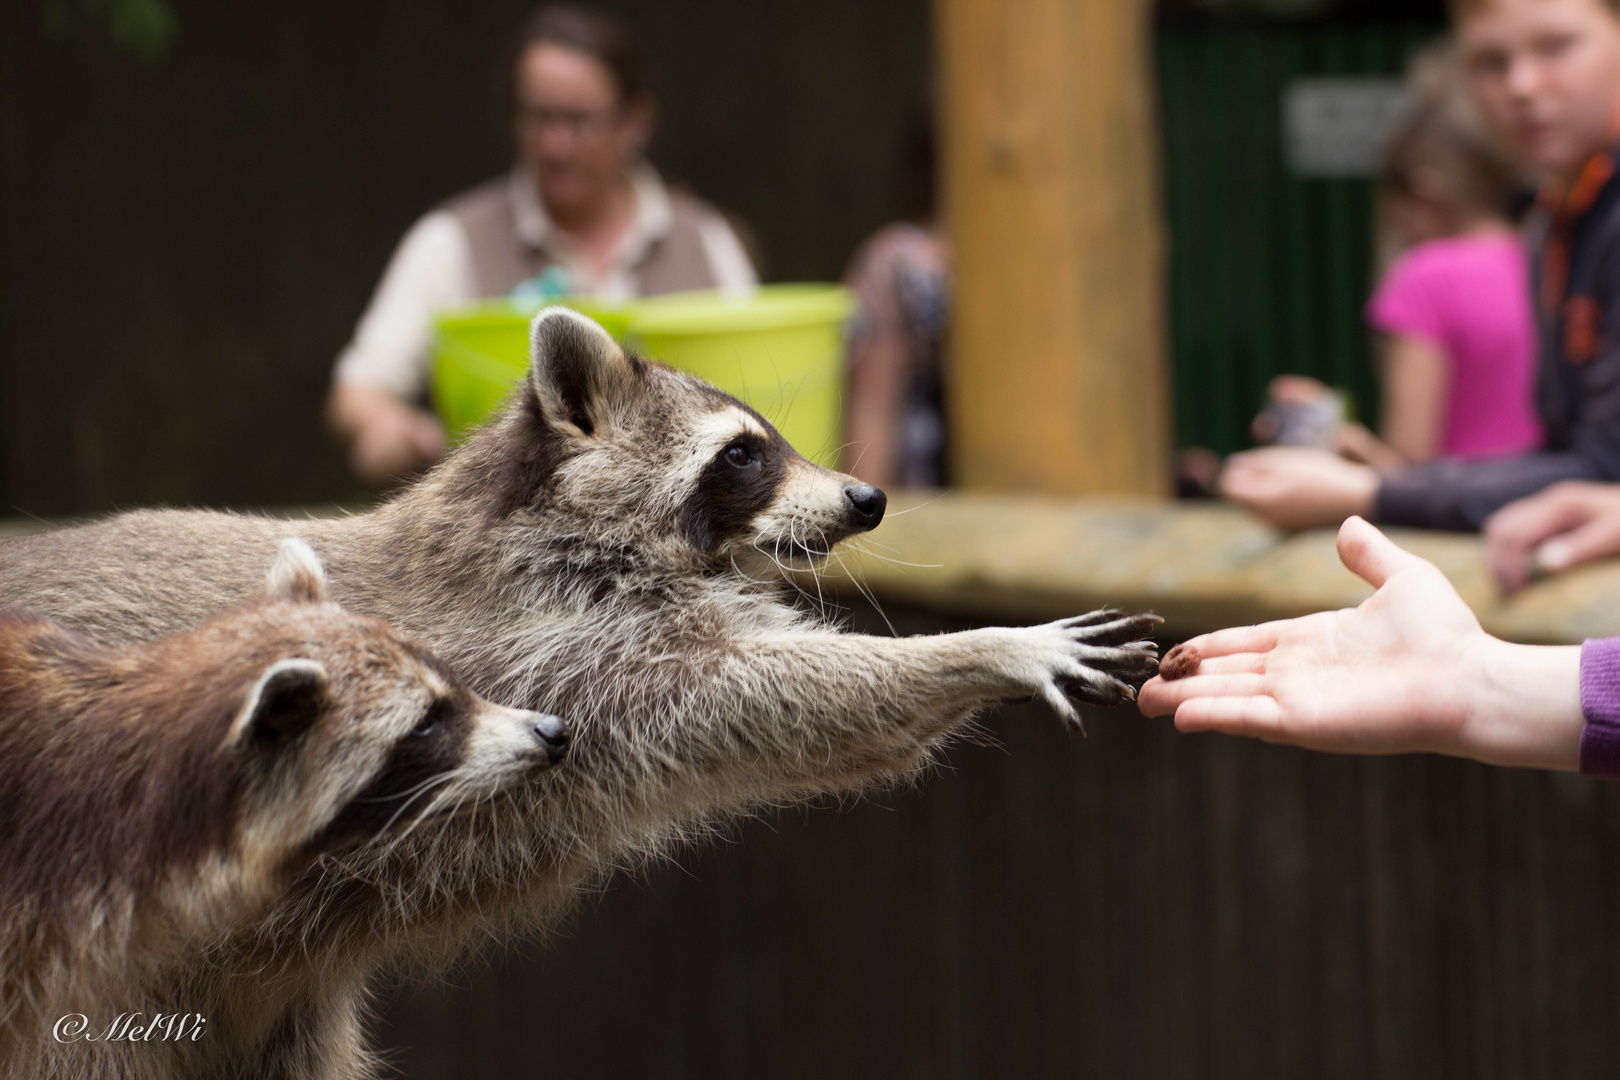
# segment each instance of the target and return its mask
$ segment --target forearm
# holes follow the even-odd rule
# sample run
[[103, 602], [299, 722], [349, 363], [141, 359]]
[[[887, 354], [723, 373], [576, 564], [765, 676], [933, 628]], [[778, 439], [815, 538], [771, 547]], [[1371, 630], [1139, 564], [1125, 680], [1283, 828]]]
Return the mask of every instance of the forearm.
[[1493, 512], [1510, 502], [1535, 493], [1559, 481], [1575, 479], [1599, 479], [1595, 465], [1577, 452], [1558, 452], [1484, 461], [1439, 460], [1385, 477], [1379, 485], [1372, 509], [1373, 520], [1380, 525], [1400, 525], [1460, 531], [1478, 531]]
[[711, 686], [714, 714], [730, 718], [728, 740], [750, 747], [754, 756], [792, 774], [817, 758], [866, 758], [895, 754], [906, 760], [974, 707], [1005, 698], [1029, 694], [1031, 677], [1015, 672], [1019, 658], [1018, 630], [984, 629], [951, 634], [895, 638], [833, 633], [796, 634], [749, 644], [738, 652]]

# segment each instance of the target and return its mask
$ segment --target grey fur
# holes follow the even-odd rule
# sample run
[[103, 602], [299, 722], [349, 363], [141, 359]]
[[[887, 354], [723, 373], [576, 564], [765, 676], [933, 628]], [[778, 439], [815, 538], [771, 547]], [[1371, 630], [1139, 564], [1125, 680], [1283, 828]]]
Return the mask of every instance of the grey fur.
[[1105, 613], [1039, 626], [898, 639], [849, 634], [794, 606], [779, 566], [799, 551], [827, 547], [850, 534], [842, 491], [853, 479], [815, 467], [785, 448], [764, 451], [781, 473], [770, 505], [705, 551], [691, 541], [694, 485], [733, 437], [781, 441], [763, 420], [698, 380], [628, 356], [584, 317], [553, 311], [535, 319], [532, 379], [504, 414], [421, 481], [371, 513], [339, 520], [291, 522], [222, 513], [145, 511], [0, 546], [0, 601], [21, 601], [108, 642], [148, 638], [189, 626], [250, 594], [282, 537], [302, 535], [324, 562], [333, 598], [350, 610], [381, 618], [422, 640], [486, 697], [564, 716], [575, 733], [569, 761], [521, 791], [441, 830], [418, 830], [389, 857], [332, 859], [267, 922], [259, 962], [296, 997], [316, 985], [341, 989], [307, 1035], [302, 1076], [360, 1076], [366, 1069], [358, 1040], [364, 985], [380, 964], [400, 957], [441, 964], [474, 941], [549, 926], [584, 889], [738, 812], [908, 776], [979, 708], [1004, 699], [1041, 696], [1066, 718], [1078, 719], [1068, 695], [1104, 702], [1127, 700], [1156, 663], [1149, 617]]

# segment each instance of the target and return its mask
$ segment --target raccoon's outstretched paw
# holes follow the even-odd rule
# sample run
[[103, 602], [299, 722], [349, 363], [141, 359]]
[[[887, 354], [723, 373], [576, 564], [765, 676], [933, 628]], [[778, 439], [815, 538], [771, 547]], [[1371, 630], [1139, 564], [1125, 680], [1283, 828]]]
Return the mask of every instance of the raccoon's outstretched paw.
[[1057, 681], [1067, 698], [1091, 705], [1110, 706], [1134, 702], [1138, 690], [1158, 669], [1158, 647], [1148, 636], [1163, 621], [1159, 616], [1148, 614], [1128, 615], [1115, 610], [1101, 610], [1061, 621], [1057, 624], [1074, 644], [1077, 663], [1076, 668], [1061, 674]]
[[1107, 706], [1124, 704], [1135, 700], [1138, 688], [1155, 673], [1158, 663], [1157, 645], [1147, 637], [1162, 620], [1156, 615], [1129, 615], [1113, 610], [1104, 610], [1021, 630], [1000, 631], [1014, 651], [1011, 673], [1014, 683], [1033, 690], [1060, 716], [1080, 726], [1077, 704]]

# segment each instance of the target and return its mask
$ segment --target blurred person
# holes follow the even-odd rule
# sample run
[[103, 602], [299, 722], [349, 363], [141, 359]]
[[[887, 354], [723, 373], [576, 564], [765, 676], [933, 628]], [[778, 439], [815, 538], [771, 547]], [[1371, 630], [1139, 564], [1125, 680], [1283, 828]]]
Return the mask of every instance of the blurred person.
[[862, 243], [844, 279], [856, 295], [858, 305], [847, 339], [844, 469], [873, 486], [937, 487], [946, 479], [941, 353], [949, 306], [949, 250], [936, 214], [936, 137], [931, 101], [919, 100], [904, 124], [898, 172], [897, 220]]
[[1144, 685], [1138, 701], [1145, 716], [1174, 714], [1178, 731], [1216, 731], [1327, 752], [1358, 754], [1440, 753], [1493, 764], [1573, 771], [1620, 779], [1620, 638], [1592, 639], [1579, 646], [1515, 645], [1490, 636], [1436, 566], [1401, 549], [1361, 518], [1351, 517], [1341, 528], [1337, 547], [1343, 564], [1378, 590], [1357, 608], [1226, 630], [1193, 638], [1166, 656], [1161, 676]]
[[326, 409], [330, 427], [347, 446], [354, 471], [369, 482], [383, 483], [433, 463], [446, 447], [439, 421], [419, 404], [425, 397], [434, 313], [521, 290], [536, 295], [585, 295], [611, 301], [707, 286], [742, 292], [757, 284], [753, 266], [736, 234], [719, 212], [688, 194], [670, 190], [642, 156], [656, 120], [650, 61], [634, 29], [615, 16], [586, 8], [549, 6], [536, 11], [523, 26], [512, 72], [516, 163], [510, 172], [448, 200], [416, 222], [398, 246], [352, 340], [338, 359]]
[[[1366, 323], [1379, 334], [1383, 409], [1377, 437], [1360, 424], [1338, 422], [1327, 434], [1328, 447], [1386, 473], [1441, 457], [1473, 459], [1525, 453], [1540, 447], [1544, 435], [1534, 409], [1536, 350], [1524, 247], [1506, 211], [1519, 188], [1519, 174], [1476, 126], [1455, 93], [1443, 87], [1420, 98], [1391, 135], [1379, 176], [1379, 209], [1388, 243], [1399, 252], [1366, 306]], [[1271, 406], [1256, 419], [1256, 438], [1277, 442], [1285, 419], [1297, 412], [1337, 415], [1340, 398], [1320, 382], [1299, 376], [1280, 376], [1270, 386]]]
[[1537, 406], [1547, 437], [1546, 451], [1480, 461], [1446, 458], [1382, 475], [1372, 466], [1349, 463], [1333, 454], [1294, 447], [1267, 448], [1238, 456], [1222, 477], [1222, 491], [1283, 528], [1334, 524], [1355, 513], [1384, 523], [1478, 530], [1494, 510], [1563, 480], [1620, 480], [1620, 261], [1620, 177], [1616, 177], [1616, 142], [1620, 140], [1620, 0], [1455, 0], [1453, 7], [1460, 60], [1470, 94], [1492, 131], [1545, 179], [1529, 228], [1539, 359]]

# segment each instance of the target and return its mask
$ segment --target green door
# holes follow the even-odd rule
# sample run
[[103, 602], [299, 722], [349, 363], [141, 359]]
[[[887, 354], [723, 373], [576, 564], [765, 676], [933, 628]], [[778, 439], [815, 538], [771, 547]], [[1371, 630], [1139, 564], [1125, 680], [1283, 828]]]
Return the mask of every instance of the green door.
[[1223, 454], [1249, 445], [1248, 427], [1273, 374], [1304, 373], [1349, 390], [1359, 417], [1376, 419], [1377, 387], [1361, 310], [1371, 286], [1372, 184], [1367, 178], [1300, 178], [1284, 167], [1282, 139], [1282, 98], [1289, 84], [1303, 76], [1400, 75], [1411, 55], [1444, 29], [1436, 21], [1277, 22], [1166, 16], [1158, 28], [1156, 49], [1166, 202], [1170, 239], [1168, 292], [1177, 444], [1207, 446]]

